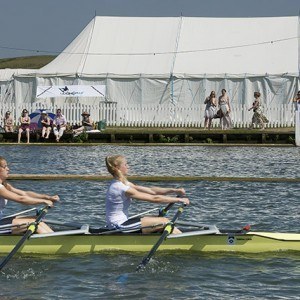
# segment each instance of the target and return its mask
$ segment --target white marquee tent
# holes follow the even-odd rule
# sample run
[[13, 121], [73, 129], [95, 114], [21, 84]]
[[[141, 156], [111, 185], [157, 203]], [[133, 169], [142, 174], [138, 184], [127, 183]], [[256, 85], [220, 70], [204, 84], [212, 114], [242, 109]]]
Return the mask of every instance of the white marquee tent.
[[[222, 88], [227, 89], [232, 105], [252, 103], [254, 91], [260, 90], [265, 105], [275, 105], [289, 102], [299, 88], [299, 22], [298, 17], [246, 18], [155, 17], [104, 17], [96, 16], [58, 57], [32, 75], [15, 75], [15, 90], [17, 103], [45, 102], [54, 104], [83, 102], [91, 104], [106, 100], [113, 101], [121, 105], [140, 104], [138, 105], [171, 103], [175, 105], [202, 105], [206, 96], [214, 89], [219, 95]], [[86, 85], [91, 84], [106, 85], [106, 98], [71, 98], [61, 97], [37, 99], [36, 94], [37, 86]]]
[[36, 72], [36, 70], [34, 69], [11, 69], [8, 68], [4, 69], [0, 69], [0, 103], [5, 102], [9, 102], [13, 101], [14, 97], [14, 76], [27, 74], [32, 74]]

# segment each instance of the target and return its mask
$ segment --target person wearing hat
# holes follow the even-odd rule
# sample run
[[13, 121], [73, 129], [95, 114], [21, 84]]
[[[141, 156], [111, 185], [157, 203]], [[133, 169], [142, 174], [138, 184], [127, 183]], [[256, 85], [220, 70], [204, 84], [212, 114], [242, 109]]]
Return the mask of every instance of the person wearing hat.
[[74, 137], [79, 135], [85, 131], [89, 131], [94, 129], [93, 125], [93, 121], [88, 112], [84, 111], [82, 114], [82, 126], [78, 128], [73, 130]]
[[42, 138], [48, 139], [51, 131], [51, 119], [49, 117], [47, 112], [46, 111], [42, 111], [41, 116], [42, 132]]
[[14, 127], [13, 125], [14, 121], [11, 115], [11, 113], [12, 112], [8, 111], [5, 113], [4, 122], [4, 128], [5, 132], [12, 132], [14, 131]]
[[21, 139], [21, 135], [24, 130], [26, 132], [27, 142], [28, 143], [29, 143], [30, 137], [30, 118], [27, 110], [25, 109], [23, 109], [21, 116], [19, 119], [20, 127], [19, 125], [18, 136], [18, 143], [20, 143]]

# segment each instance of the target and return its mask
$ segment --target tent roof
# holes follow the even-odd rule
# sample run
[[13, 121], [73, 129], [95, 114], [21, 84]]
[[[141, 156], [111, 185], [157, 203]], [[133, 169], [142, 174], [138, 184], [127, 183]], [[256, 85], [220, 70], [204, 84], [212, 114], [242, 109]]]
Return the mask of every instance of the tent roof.
[[289, 73], [298, 75], [298, 17], [246, 18], [206, 18], [184, 17], [102, 17], [96, 16], [57, 58], [39, 70], [40, 75], [61, 74], [77, 74], [81, 76], [105, 76], [128, 77], [139, 76], [168, 77], [172, 74], [178, 77], [193, 77], [217, 74], [251, 74], [256, 75]]
[[3, 69], [0, 69], [0, 81], [9, 81], [13, 79], [13, 76], [18, 75], [23, 75], [32, 74], [37, 72], [37, 69], [14, 69], [7, 68]]

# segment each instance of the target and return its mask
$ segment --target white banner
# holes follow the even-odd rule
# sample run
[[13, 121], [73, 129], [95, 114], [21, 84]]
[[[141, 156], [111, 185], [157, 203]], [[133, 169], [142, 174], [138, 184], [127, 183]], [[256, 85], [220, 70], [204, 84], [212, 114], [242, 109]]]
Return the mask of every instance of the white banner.
[[36, 97], [37, 98], [61, 97], [105, 97], [106, 87], [105, 85], [66, 85], [62, 86], [37, 86]]

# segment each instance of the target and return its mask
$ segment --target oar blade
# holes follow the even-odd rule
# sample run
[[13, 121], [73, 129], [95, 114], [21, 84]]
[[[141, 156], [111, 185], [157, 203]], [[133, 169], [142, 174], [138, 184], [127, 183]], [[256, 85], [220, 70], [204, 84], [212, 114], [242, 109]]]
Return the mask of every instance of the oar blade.
[[169, 227], [166, 229], [164, 231], [157, 242], [151, 249], [147, 256], [143, 258], [142, 262], [137, 266], [136, 271], [138, 271], [146, 266], [149, 262], [155, 253], [156, 251], [165, 239], [170, 233], [169, 234], [169, 229], [171, 232], [172, 228], [170, 224], [170, 229]]

